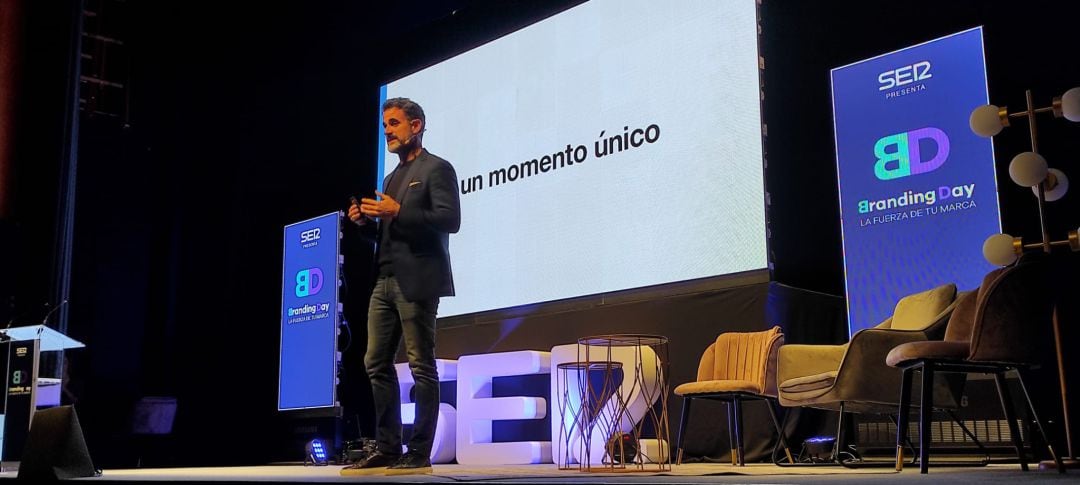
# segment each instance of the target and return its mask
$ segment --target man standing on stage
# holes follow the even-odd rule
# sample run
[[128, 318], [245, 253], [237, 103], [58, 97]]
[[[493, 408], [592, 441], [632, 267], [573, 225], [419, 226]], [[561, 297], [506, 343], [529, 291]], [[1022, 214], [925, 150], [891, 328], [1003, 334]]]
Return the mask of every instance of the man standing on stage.
[[[418, 104], [406, 98], [392, 98], [383, 103], [383, 127], [388, 150], [398, 155], [399, 165], [384, 179], [383, 192], [376, 192], [377, 199], [364, 198], [349, 208], [348, 217], [360, 226], [377, 226], [376, 260], [378, 276], [370, 299], [368, 315], [368, 343], [364, 362], [372, 385], [376, 416], [378, 451], [341, 471], [343, 475], [431, 473], [430, 454], [433, 442], [439, 404], [439, 383], [434, 354], [436, 315], [440, 297], [455, 295], [448, 249], [449, 234], [458, 232], [460, 225], [460, 204], [455, 170], [450, 163], [428, 152], [421, 144], [426, 125], [425, 113]], [[416, 415], [408, 452], [402, 454], [402, 429], [398, 380], [393, 363], [402, 336], [404, 340], [410, 368], [415, 381]]]

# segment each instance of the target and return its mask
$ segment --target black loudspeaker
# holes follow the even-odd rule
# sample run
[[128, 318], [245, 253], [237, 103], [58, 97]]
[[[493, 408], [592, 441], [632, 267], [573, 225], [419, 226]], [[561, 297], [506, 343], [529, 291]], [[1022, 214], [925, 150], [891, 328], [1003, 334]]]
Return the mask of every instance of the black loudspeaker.
[[35, 412], [33, 417], [30, 430], [20, 463], [18, 473], [18, 480], [53, 480], [95, 476], [95, 470], [88, 452], [77, 416], [72, 406], [61, 406]]
[[633, 463], [638, 453], [638, 443], [631, 434], [625, 433], [615, 432], [608, 442], [606, 447], [611, 451], [608, 456], [613, 464], [626, 464]]

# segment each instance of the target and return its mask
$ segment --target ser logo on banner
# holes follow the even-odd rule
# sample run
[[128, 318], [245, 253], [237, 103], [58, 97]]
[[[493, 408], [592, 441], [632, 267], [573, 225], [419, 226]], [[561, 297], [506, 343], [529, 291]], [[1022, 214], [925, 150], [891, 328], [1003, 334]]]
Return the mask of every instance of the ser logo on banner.
[[[948, 157], [950, 148], [950, 142], [944, 131], [933, 127], [926, 127], [908, 132], [891, 135], [880, 138], [875, 144], [874, 151], [877, 160], [874, 166], [874, 174], [880, 180], [890, 180], [933, 171], [942, 166]], [[923, 160], [923, 155], [920, 144], [921, 140], [932, 140], [936, 145], [936, 153], [928, 160]]]
[[320, 291], [323, 284], [323, 274], [320, 268], [312, 268], [298, 271], [295, 278], [296, 285], [295, 288], [295, 295], [298, 297], [305, 297], [317, 294]]
[[882, 72], [878, 75], [878, 79], [880, 86], [878, 90], [883, 91], [915, 82], [931, 78], [931, 63], [928, 61], [923, 61], [914, 64]]

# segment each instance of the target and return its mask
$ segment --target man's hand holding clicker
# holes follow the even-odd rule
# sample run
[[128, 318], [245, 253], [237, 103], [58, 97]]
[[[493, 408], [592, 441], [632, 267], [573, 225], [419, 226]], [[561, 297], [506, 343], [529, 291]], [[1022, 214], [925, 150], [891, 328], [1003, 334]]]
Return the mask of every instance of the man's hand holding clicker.
[[[360, 212], [365, 216], [389, 219], [396, 217], [400, 210], [400, 204], [394, 199], [383, 193], [376, 191], [377, 199], [365, 198], [361, 199]], [[353, 212], [350, 208], [350, 217]]]
[[348, 211], [348, 218], [355, 223], [361, 225], [365, 224], [365, 219], [361, 212], [359, 200], [358, 202], [355, 198], [352, 198], [352, 204], [350, 204]]

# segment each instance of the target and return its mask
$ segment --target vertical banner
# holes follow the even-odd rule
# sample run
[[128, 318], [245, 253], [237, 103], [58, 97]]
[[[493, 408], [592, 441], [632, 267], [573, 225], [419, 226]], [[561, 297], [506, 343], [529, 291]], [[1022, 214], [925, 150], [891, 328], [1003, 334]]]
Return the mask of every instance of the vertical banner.
[[954, 281], [960, 289], [974, 289], [991, 267], [980, 252], [985, 238], [1001, 231], [992, 142], [972, 134], [968, 122], [972, 109], [989, 102], [981, 26], [894, 52], [831, 70], [849, 333], [873, 326], [890, 316], [897, 301], [903, 296]]
[[283, 280], [278, 410], [288, 410], [331, 407], [336, 406], [337, 337], [339, 296], [338, 292], [340, 249], [340, 212], [335, 212], [284, 227]]
[[29, 430], [36, 407], [36, 383], [40, 354], [40, 339], [12, 341], [2, 343], [7, 349], [6, 395], [3, 436], [2, 463], [7, 464], [20, 461], [24, 446], [29, 435]]

